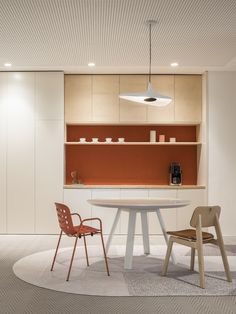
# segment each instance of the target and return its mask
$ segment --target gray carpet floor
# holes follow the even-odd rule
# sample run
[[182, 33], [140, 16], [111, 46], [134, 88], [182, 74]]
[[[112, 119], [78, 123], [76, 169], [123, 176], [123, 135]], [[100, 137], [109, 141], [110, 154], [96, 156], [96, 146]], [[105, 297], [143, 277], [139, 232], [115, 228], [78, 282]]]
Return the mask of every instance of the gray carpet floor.
[[[205, 245], [205, 273], [206, 289], [199, 288], [199, 276], [197, 258], [196, 259], [195, 271], [189, 271], [190, 257], [184, 255], [191, 249], [187, 248], [183, 251], [183, 246], [175, 246], [177, 264], [169, 263], [167, 276], [162, 276], [161, 274], [166, 246], [151, 246], [151, 253], [155, 250], [154, 254], [148, 256], [144, 255], [142, 246], [135, 246], [134, 250], [133, 265], [133, 269], [129, 270], [124, 270], [124, 257], [119, 246], [111, 246], [108, 261], [111, 276], [108, 277], [106, 273], [104, 259], [97, 246], [88, 246], [88, 251], [90, 266], [87, 267], [84, 248], [79, 246], [75, 255], [71, 274], [70, 281], [66, 282], [65, 278], [68, 271], [73, 247], [60, 249], [56, 260], [54, 272], [50, 272], [51, 264], [56, 249], [48, 250], [29, 255], [16, 262], [13, 267], [13, 272], [17, 277], [26, 282], [40, 287], [58, 291], [83, 295], [106, 296], [198, 296], [210, 295], [208, 296], [236, 295], [236, 258], [235, 256], [229, 256], [233, 281], [231, 284], [226, 279], [221, 256], [219, 256], [219, 250], [209, 245]], [[207, 255], [215, 252], [215, 255]], [[114, 250], [118, 253], [114, 255]]]
[[66, 313], [97, 314], [106, 314], [118, 313], [116, 314], [135, 313], [149, 314], [156, 313], [182, 313], [192, 313], [231, 314], [236, 313], [236, 296], [210, 297], [145, 297], [98, 297], [75, 295], [64, 293], [56, 292], [33, 286], [22, 281], [15, 276], [12, 271], [13, 264], [20, 258], [27, 255], [54, 247], [56, 242], [56, 237], [52, 236], [0, 236], [0, 313], [7, 314], [15, 313], [18, 314], [26, 314], [31, 313], [38, 314], [49, 314], [53, 313], [62, 314]]

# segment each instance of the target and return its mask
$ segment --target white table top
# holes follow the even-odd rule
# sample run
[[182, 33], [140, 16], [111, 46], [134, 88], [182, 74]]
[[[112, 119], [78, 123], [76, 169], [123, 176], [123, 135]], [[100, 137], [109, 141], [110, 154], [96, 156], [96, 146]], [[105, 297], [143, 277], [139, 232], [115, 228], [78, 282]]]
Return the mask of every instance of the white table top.
[[190, 200], [172, 199], [163, 199], [160, 198], [156, 199], [94, 199], [88, 200], [89, 203], [96, 206], [125, 209], [144, 209], [148, 210], [160, 208], [175, 208], [182, 207], [186, 206], [190, 204]]

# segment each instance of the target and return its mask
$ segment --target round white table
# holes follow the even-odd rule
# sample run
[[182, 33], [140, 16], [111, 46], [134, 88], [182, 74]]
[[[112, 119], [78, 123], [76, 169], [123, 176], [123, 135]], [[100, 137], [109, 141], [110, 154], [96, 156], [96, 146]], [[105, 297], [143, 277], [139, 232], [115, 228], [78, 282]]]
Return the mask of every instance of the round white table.
[[[162, 217], [160, 209], [177, 208], [186, 206], [190, 204], [190, 200], [170, 199], [162, 199], [157, 199], [92, 199], [87, 201], [92, 205], [110, 208], [117, 208], [117, 211], [106, 246], [106, 252], [108, 252], [113, 235], [120, 217], [121, 211], [128, 211], [129, 213], [128, 231], [127, 236], [126, 249], [124, 265], [124, 269], [132, 269], [132, 265], [133, 251], [135, 230], [136, 216], [137, 212], [141, 214], [141, 219], [143, 239], [144, 253], [146, 254], [150, 254], [149, 234], [148, 229], [148, 225], [147, 212], [156, 212], [166, 243], [168, 243], [168, 237], [165, 226], [164, 221]], [[173, 253], [171, 255], [173, 263], [175, 263], [175, 257]]]

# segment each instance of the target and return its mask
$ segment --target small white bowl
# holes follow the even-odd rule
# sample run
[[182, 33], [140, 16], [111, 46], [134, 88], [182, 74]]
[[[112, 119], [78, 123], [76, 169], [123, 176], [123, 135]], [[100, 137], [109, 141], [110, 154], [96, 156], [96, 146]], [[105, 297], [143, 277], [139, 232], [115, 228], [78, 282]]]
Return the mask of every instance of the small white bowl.
[[98, 142], [98, 138], [92, 138], [92, 142], [97, 143]]
[[80, 138], [80, 142], [84, 142], [82, 143], [86, 142], [86, 138]]
[[118, 138], [118, 142], [123, 143], [125, 140], [125, 138]]
[[107, 143], [111, 143], [112, 142], [112, 138], [107, 138], [105, 139]]

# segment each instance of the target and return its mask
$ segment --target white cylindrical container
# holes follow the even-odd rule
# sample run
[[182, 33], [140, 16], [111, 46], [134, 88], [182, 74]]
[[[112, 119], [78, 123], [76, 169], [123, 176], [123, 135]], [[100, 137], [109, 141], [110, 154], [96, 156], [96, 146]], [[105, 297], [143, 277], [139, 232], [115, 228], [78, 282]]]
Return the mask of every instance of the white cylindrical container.
[[150, 142], [156, 142], [156, 131], [154, 130], [150, 130]]

